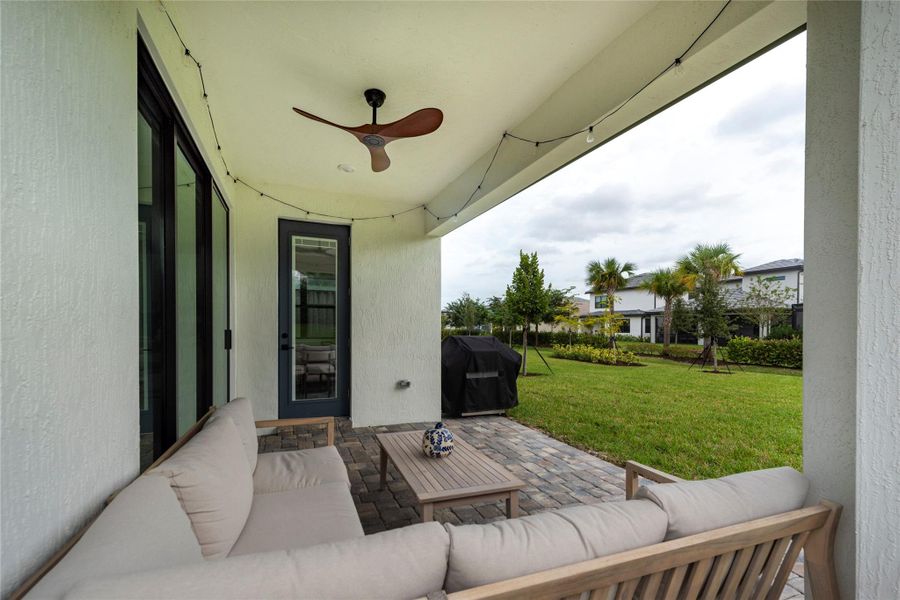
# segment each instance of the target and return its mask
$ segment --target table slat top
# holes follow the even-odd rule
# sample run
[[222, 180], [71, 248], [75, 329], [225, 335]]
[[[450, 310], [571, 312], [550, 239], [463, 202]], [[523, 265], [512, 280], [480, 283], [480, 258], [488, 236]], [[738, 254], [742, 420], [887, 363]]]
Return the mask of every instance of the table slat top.
[[525, 484], [500, 465], [466, 442], [455, 436], [453, 452], [446, 458], [432, 458], [425, 456], [422, 450], [424, 431], [377, 434], [376, 438], [420, 502], [428, 502], [521, 489]]

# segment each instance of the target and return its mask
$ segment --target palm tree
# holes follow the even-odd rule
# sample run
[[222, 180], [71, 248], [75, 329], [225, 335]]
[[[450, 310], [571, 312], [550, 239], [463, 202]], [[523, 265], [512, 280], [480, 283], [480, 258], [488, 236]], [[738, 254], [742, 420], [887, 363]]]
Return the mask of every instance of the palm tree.
[[663, 326], [664, 342], [663, 355], [668, 355], [673, 312], [673, 302], [694, 287], [694, 276], [681, 271], [668, 268], [662, 268], [653, 272], [639, 286], [656, 296], [664, 299], [664, 311]]
[[[715, 244], [699, 244], [687, 255], [678, 260], [676, 264], [679, 271], [694, 278], [695, 284], [700, 294], [720, 294], [719, 285], [721, 281], [733, 276], [743, 274], [738, 261], [740, 254], [734, 253], [728, 243], [723, 242]], [[709, 338], [710, 351], [712, 355], [714, 371], [718, 372], [717, 349], [717, 332], [704, 332], [705, 337]], [[719, 328], [723, 326], [715, 323], [724, 323], [723, 309], [717, 308], [714, 314], [701, 316], [701, 324], [705, 321], [713, 324], [708, 327]], [[724, 305], [720, 299], [715, 302], [709, 302], [709, 306]], [[705, 296], [700, 296], [701, 304], [707, 304], [702, 302]]]
[[[587, 264], [587, 272], [586, 283], [590, 288], [592, 294], [606, 294], [607, 310], [610, 317], [615, 311], [615, 292], [626, 284], [627, 280], [637, 269], [636, 264], [629, 262], [620, 263], [615, 257], [610, 257], [602, 261], [592, 261]], [[615, 348], [615, 335], [610, 335], [610, 346]]]
[[742, 270], [738, 263], [740, 255], [733, 252], [728, 243], [723, 242], [716, 244], [697, 244], [691, 252], [677, 261], [676, 265], [679, 270], [686, 274], [695, 276], [700, 280], [707, 280], [717, 283], [734, 275], [742, 275]]

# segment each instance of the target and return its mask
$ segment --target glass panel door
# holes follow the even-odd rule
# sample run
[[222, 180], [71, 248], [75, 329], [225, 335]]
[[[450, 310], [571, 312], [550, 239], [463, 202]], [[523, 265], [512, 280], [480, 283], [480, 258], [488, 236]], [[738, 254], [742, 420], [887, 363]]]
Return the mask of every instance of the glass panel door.
[[292, 274], [292, 326], [294, 349], [295, 380], [293, 401], [303, 401], [311, 399], [332, 399], [336, 397], [335, 383], [337, 371], [336, 357], [337, 301], [337, 267], [338, 253], [337, 240], [302, 236], [291, 236]]
[[154, 154], [158, 150], [159, 134], [143, 115], [138, 113], [138, 225], [139, 341], [138, 351], [139, 375], [140, 470], [144, 470], [155, 459], [160, 442], [156, 422], [159, 410], [158, 401], [161, 389], [162, 339], [158, 318], [160, 306], [158, 279], [161, 273], [161, 239], [154, 235], [154, 223], [153, 212], [160, 195], [154, 180], [158, 170]]
[[198, 295], [197, 194], [197, 174], [179, 146], [176, 153], [175, 234], [175, 297], [176, 381], [176, 434], [179, 438], [197, 420], [198, 374], [197, 350], [198, 346], [198, 324], [197, 313]]
[[229, 318], [229, 289], [228, 256], [229, 252], [228, 237], [229, 215], [227, 207], [218, 190], [214, 187], [211, 205], [212, 213], [212, 348], [212, 384], [213, 394], [212, 403], [216, 406], [221, 406], [229, 401], [229, 359], [230, 341]]
[[349, 413], [349, 232], [347, 227], [280, 221], [280, 339], [280, 413], [282, 417], [297, 416], [345, 415]]

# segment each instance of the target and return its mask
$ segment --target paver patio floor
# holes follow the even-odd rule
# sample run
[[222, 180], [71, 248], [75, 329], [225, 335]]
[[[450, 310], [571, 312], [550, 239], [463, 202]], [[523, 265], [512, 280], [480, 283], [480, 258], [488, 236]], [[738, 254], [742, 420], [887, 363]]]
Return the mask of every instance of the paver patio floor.
[[[624, 500], [624, 469], [505, 417], [491, 416], [444, 420], [445, 424], [457, 435], [512, 472], [528, 485], [520, 492], [520, 514], [525, 515], [570, 505]], [[421, 513], [414, 496], [392, 465], [388, 467], [387, 486], [379, 491], [379, 446], [375, 437], [377, 433], [428, 429], [434, 423], [412, 423], [378, 427], [353, 428], [349, 419], [341, 418], [337, 420], [335, 444], [347, 466], [353, 496], [365, 533], [369, 534], [421, 522]], [[260, 453], [312, 447], [325, 444], [324, 430], [320, 428], [281, 428], [273, 434], [259, 437]], [[501, 502], [435, 510], [435, 521], [456, 524], [483, 523], [506, 518]], [[803, 597], [803, 563], [799, 561], [782, 595], [783, 600]]]

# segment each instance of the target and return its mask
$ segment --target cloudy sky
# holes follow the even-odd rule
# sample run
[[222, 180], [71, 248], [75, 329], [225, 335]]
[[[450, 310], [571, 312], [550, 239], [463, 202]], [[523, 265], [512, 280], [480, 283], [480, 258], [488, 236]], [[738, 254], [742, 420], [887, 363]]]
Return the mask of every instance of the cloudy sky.
[[746, 267], [781, 258], [803, 257], [803, 225], [805, 38], [803, 33], [695, 94], [442, 238], [442, 304], [466, 292], [481, 298], [503, 294], [518, 261], [518, 251], [537, 252], [547, 280], [557, 287], [576, 286], [576, 293], [584, 292], [585, 264], [611, 256], [636, 263], [641, 272], [668, 265], [699, 242], [727, 241], [742, 255], [741, 264]]

